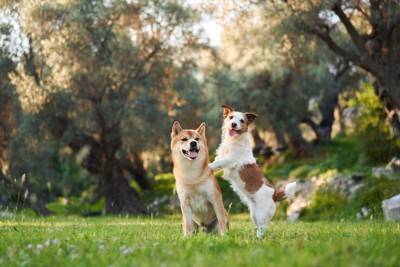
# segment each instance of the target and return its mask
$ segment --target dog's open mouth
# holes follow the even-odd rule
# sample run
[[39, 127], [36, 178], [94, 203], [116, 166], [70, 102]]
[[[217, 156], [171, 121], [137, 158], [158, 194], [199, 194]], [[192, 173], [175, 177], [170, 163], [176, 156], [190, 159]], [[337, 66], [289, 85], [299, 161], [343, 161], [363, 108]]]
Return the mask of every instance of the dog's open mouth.
[[228, 129], [228, 133], [230, 137], [234, 137], [235, 135], [240, 133], [240, 130], [230, 129]]
[[188, 158], [192, 160], [196, 159], [198, 155], [199, 149], [195, 148], [192, 148], [188, 150], [182, 150], [182, 153]]

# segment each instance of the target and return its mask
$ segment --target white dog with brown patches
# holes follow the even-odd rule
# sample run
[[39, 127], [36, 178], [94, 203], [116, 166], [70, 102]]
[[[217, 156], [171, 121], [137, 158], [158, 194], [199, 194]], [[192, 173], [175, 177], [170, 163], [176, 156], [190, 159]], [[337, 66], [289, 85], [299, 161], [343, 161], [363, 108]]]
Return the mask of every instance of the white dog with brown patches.
[[258, 116], [252, 113], [247, 113], [239, 112], [228, 106], [222, 104], [224, 121], [222, 129], [222, 134], [221, 143], [217, 151], [217, 155], [214, 161], [209, 166], [214, 172], [222, 168], [224, 173], [223, 178], [229, 181], [233, 189], [239, 196], [244, 203], [248, 206], [251, 217], [256, 226], [256, 236], [261, 238], [267, 229], [267, 225], [274, 215], [276, 210], [276, 202], [293, 196], [296, 186], [296, 182], [288, 183], [283, 191], [277, 191], [266, 179], [256, 164], [256, 161], [253, 155], [251, 144], [251, 136], [249, 127]]
[[228, 217], [223, 205], [221, 190], [212, 170], [208, 167], [209, 157], [205, 133], [205, 123], [202, 123], [197, 130], [183, 129], [178, 122], [174, 122], [171, 134], [171, 145], [173, 164], [174, 164], [173, 173], [176, 180], [176, 188], [180, 202], [183, 219], [182, 223], [184, 236], [187, 236], [197, 231], [200, 226], [206, 233], [219, 231], [221, 235], [225, 234], [228, 228]]

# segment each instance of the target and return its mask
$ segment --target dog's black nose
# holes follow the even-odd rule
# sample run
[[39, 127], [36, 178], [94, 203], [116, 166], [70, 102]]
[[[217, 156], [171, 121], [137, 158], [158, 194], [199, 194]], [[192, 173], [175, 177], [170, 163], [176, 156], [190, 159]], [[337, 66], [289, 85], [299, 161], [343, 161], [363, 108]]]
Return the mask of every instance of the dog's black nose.
[[231, 124], [232, 128], [236, 128], [237, 124], [238, 123], [233, 123]]
[[197, 142], [196, 141], [192, 141], [191, 143], [190, 141], [190, 147], [197, 147]]

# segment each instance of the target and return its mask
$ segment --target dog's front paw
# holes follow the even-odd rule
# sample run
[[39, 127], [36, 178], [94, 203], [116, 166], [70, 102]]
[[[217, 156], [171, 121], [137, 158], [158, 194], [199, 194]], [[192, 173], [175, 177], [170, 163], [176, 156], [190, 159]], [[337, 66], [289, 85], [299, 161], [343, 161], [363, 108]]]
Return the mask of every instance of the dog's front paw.
[[216, 162], [215, 161], [213, 162], [208, 164], [209, 168], [214, 172], [218, 170], [220, 168]]

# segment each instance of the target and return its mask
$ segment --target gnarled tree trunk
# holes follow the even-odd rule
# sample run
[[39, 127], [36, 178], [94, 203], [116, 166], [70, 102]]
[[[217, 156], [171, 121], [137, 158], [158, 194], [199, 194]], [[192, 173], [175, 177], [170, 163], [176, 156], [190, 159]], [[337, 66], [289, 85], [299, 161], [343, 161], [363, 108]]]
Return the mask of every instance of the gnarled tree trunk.
[[124, 176], [118, 160], [114, 158], [109, 158], [104, 163], [104, 168], [102, 173], [98, 176], [100, 180], [100, 185], [103, 195], [105, 199], [105, 210], [104, 210], [106, 214], [146, 214], [147, 210], [144, 204], [140, 201], [137, 193], [129, 184], [128, 180]]
[[101, 192], [105, 199], [105, 207], [104, 212], [107, 214], [146, 214], [147, 210], [135, 189], [130, 186], [128, 179], [124, 176], [121, 165], [121, 160], [115, 157], [116, 151], [121, 147], [121, 137], [118, 131], [118, 126], [103, 130], [100, 142], [89, 136], [77, 136], [69, 145], [74, 151], [78, 151], [86, 145], [90, 146], [90, 151], [81, 165], [97, 178]]

